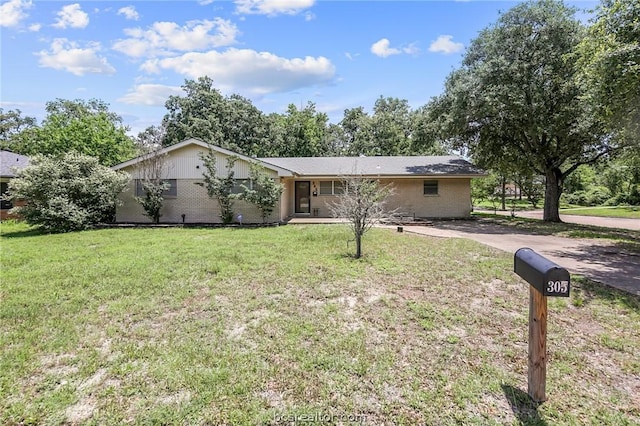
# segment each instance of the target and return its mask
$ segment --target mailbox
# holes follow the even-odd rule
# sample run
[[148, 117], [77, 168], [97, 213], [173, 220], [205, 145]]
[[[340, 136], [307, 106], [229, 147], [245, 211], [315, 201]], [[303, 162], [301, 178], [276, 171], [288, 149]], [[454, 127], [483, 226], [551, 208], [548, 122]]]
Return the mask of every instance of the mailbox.
[[514, 272], [530, 284], [545, 296], [569, 297], [570, 289], [570, 276], [568, 271], [529, 248], [521, 248], [516, 251], [514, 257]]

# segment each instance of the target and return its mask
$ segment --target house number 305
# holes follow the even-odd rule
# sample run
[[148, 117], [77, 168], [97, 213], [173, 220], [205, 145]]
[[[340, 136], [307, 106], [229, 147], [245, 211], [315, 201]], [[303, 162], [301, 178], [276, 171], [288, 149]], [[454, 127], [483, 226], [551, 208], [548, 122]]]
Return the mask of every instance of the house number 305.
[[568, 281], [548, 281], [546, 291], [548, 293], [567, 293], [568, 291]]

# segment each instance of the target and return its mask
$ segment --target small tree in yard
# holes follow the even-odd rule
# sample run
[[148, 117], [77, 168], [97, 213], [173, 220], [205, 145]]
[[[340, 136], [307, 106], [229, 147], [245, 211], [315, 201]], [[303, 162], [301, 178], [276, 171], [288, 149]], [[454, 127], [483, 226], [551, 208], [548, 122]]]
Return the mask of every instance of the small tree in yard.
[[282, 184], [278, 183], [266, 173], [264, 167], [252, 162], [250, 169], [250, 180], [252, 184], [251, 188], [241, 184], [243, 191], [240, 198], [257, 206], [261, 212], [261, 216], [264, 224], [276, 206], [284, 189]]
[[333, 216], [337, 218], [344, 218], [348, 219], [355, 238], [356, 248], [355, 259], [362, 257], [362, 237], [370, 228], [384, 219], [393, 216], [394, 211], [385, 210], [385, 205], [388, 197], [393, 192], [391, 186], [381, 186], [378, 181], [373, 180], [359, 176], [347, 177], [343, 179], [343, 193], [339, 195], [337, 201], [330, 206], [330, 210]]
[[8, 200], [13, 201], [24, 200], [27, 204], [17, 207], [11, 211], [20, 215], [30, 224], [39, 226], [49, 231], [60, 232], [85, 229], [93, 225], [109, 219], [115, 209], [118, 194], [127, 187], [130, 177], [126, 173], [114, 171], [100, 164], [97, 158], [74, 152], [69, 152], [60, 157], [51, 157], [36, 155], [32, 157], [29, 166], [19, 171], [16, 178], [10, 181]]
[[210, 198], [216, 198], [221, 210], [220, 217], [225, 225], [233, 222], [233, 202], [235, 198], [233, 191], [235, 181], [233, 167], [238, 158], [234, 156], [227, 157], [227, 163], [226, 168], [227, 172], [225, 177], [219, 177], [217, 174], [216, 160], [214, 151], [210, 150], [206, 155], [201, 154], [201, 158], [204, 162], [205, 170], [203, 173], [204, 179], [204, 183], [196, 183], [197, 185], [205, 187]]
[[140, 164], [140, 172], [142, 177], [140, 181], [141, 188], [144, 194], [142, 197], [136, 196], [135, 198], [142, 206], [147, 217], [154, 223], [158, 223], [161, 216], [160, 212], [162, 208], [164, 200], [163, 194], [170, 187], [169, 183], [164, 180], [166, 176], [166, 153], [160, 153], [157, 147], [145, 148], [146, 151]]

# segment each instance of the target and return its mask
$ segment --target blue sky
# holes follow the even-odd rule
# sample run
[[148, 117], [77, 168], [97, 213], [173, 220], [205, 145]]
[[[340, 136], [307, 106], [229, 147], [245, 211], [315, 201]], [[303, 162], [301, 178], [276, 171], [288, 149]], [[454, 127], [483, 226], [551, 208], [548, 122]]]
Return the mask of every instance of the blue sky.
[[[495, 22], [501, 13], [518, 3], [514, 1], [357, 1], [288, 0], [114, 1], [43, 1], [11, 0], [0, 2], [1, 47], [0, 106], [5, 109], [20, 109], [26, 115], [43, 119], [45, 102], [57, 99], [100, 99], [110, 104], [110, 110], [121, 115], [133, 134], [159, 123], [166, 112], [164, 104], [169, 95], [183, 93], [180, 88], [185, 80], [208, 74], [224, 94], [237, 93], [248, 98], [263, 112], [284, 112], [290, 103], [303, 107], [310, 100], [336, 124], [341, 118], [345, 109], [362, 106], [369, 112], [379, 96], [405, 98], [414, 109], [423, 106], [431, 97], [441, 93], [446, 76], [459, 65], [466, 48], [479, 31]], [[581, 9], [593, 9], [598, 2], [578, 1], [569, 4]]]

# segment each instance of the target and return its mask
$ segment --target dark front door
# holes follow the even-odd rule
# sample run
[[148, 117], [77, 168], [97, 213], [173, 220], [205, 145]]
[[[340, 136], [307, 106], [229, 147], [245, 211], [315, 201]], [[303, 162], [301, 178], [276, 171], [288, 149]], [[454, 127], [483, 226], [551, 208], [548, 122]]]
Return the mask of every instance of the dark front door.
[[310, 181], [295, 181], [295, 213], [310, 213]]

